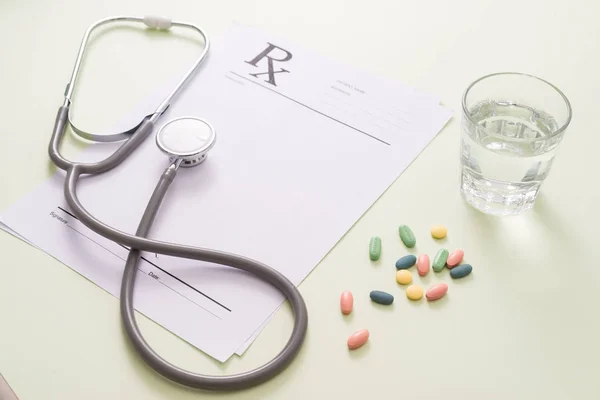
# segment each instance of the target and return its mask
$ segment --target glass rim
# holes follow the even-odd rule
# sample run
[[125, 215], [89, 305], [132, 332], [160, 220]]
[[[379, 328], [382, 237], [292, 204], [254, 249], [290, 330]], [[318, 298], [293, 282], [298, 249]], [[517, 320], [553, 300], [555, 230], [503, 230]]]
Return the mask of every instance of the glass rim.
[[469, 113], [466, 102], [467, 97], [471, 89], [478, 83], [488, 78], [503, 75], [517, 75], [535, 79], [547, 85], [556, 91], [561, 97], [565, 103], [567, 114], [566, 122], [562, 126], [545, 138], [541, 139], [531, 139], [511, 138], [512, 140], [526, 142], [530, 142], [542, 140], [548, 140], [564, 132], [571, 122], [572, 116], [572, 108], [570, 102], [566, 96], [558, 87], [543, 79], [530, 74], [517, 72], [496, 72], [481, 77], [472, 82], [465, 90], [462, 97], [462, 105], [463, 115], [473, 124], [484, 130], [488, 134], [491, 136], [500, 136], [497, 134], [489, 131], [478, 124], [478, 122], [473, 119]]

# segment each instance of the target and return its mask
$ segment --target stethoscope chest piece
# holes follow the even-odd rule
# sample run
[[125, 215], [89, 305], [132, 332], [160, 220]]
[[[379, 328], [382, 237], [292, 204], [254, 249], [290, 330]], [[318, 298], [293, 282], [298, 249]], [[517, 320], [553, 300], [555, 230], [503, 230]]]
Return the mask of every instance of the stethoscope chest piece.
[[196, 117], [187, 116], [174, 119], [163, 125], [156, 134], [156, 143], [160, 150], [170, 157], [171, 161], [182, 160], [181, 167], [191, 167], [202, 163], [206, 158], [208, 152], [214, 145], [216, 141], [216, 133], [212, 126], [206, 121]]

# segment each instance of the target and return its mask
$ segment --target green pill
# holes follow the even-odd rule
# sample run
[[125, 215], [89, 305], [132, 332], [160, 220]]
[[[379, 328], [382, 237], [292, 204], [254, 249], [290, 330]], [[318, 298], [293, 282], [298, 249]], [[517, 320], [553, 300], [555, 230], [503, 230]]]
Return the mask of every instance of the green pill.
[[445, 268], [449, 253], [447, 249], [442, 249], [440, 250], [439, 250], [435, 257], [433, 261], [432, 267], [435, 272], [440, 272]]
[[412, 231], [409, 227], [405, 225], [401, 225], [399, 228], [399, 234], [402, 241], [407, 247], [412, 248], [416, 245], [416, 240], [414, 235]]
[[376, 236], [371, 238], [369, 245], [369, 255], [370, 259], [374, 261], [379, 259], [381, 254], [382, 246], [381, 238]]

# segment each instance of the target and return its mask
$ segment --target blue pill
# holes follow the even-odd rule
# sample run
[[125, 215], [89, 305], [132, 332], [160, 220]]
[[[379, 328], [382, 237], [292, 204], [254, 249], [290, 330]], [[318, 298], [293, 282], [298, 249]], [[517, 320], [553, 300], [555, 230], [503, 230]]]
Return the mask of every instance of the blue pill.
[[462, 278], [468, 275], [472, 272], [472, 266], [469, 264], [463, 264], [453, 268], [450, 270], [450, 274], [453, 279], [457, 279]]
[[385, 305], [389, 305], [393, 303], [394, 299], [394, 296], [386, 292], [375, 290], [370, 292], [370, 296], [371, 300], [377, 303]]
[[417, 257], [414, 255], [408, 255], [403, 257], [402, 257], [396, 261], [396, 265], [395, 263], [397, 269], [407, 269], [415, 265], [417, 261]]

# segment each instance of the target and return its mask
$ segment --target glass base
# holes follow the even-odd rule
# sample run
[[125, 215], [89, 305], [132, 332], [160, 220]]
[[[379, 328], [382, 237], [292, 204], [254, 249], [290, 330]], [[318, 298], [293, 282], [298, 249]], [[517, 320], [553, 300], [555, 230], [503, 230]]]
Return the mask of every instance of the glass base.
[[503, 216], [518, 215], [532, 208], [540, 188], [542, 182], [509, 182], [499, 181], [487, 178], [469, 169], [463, 167], [461, 175], [461, 181], [460, 190], [462, 195], [466, 202], [481, 212], [492, 215]]

